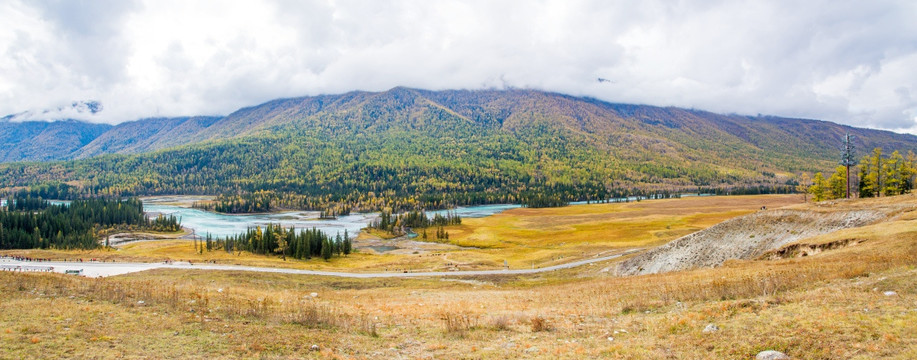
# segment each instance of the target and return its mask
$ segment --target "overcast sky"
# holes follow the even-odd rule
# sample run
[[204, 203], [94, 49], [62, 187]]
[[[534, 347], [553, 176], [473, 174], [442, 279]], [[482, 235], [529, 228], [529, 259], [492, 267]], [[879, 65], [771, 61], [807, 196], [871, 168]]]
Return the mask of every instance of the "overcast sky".
[[381, 91], [400, 85], [428, 89], [530, 88], [595, 97], [606, 101], [696, 108], [724, 113], [763, 114], [821, 119], [847, 124], [917, 133], [917, 1], [712, 1], [567, 1], [380, 1], [142, 1], [35, 1], [3, 0], [0, 9], [0, 115], [59, 108], [75, 101], [99, 100], [105, 109], [94, 115], [67, 110], [36, 117], [72, 117], [112, 123], [156, 116], [219, 115], [276, 98], [347, 92], [351, 90]]

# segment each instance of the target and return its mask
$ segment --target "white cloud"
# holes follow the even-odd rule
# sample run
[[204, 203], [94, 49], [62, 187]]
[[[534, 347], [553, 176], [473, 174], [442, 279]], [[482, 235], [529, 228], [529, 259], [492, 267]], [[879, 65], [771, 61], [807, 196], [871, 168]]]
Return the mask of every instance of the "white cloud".
[[[0, 65], [0, 114], [59, 107], [78, 100], [100, 100], [106, 109], [95, 115], [80, 115], [93, 121], [119, 122], [144, 117], [226, 113], [275, 98], [361, 90], [383, 90], [400, 85], [433, 89], [499, 87], [528, 87], [596, 97], [608, 101], [680, 106], [727, 112], [819, 118], [853, 125], [912, 131], [917, 128], [917, 28], [911, 18], [917, 8], [911, 1], [846, 2], [842, 1], [506, 1], [263, 1], [152, 1], [27, 2], [14, 0], [0, 4]], [[612, 82], [596, 82], [600, 76]]]

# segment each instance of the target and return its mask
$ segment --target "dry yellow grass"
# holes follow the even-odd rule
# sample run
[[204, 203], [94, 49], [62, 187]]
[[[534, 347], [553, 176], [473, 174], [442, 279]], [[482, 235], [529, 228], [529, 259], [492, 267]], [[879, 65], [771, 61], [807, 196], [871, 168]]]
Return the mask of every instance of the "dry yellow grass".
[[[273, 274], [162, 270], [104, 279], [85, 279], [52, 274], [0, 274], [0, 340], [3, 358], [67, 357], [296, 358], [609, 358], [748, 359], [764, 349], [777, 349], [799, 359], [876, 358], [911, 359], [917, 354], [917, 219], [908, 215], [859, 234], [864, 242], [807, 256], [774, 260], [732, 261], [720, 268], [623, 278], [609, 277], [596, 266], [529, 277], [482, 277], [461, 279], [359, 280]], [[718, 332], [703, 333], [705, 325], [717, 324]], [[321, 351], [308, 351], [312, 344], [320, 345]]]
[[[446, 227], [450, 234], [450, 243], [472, 248], [437, 252], [400, 255], [389, 254], [375, 255], [357, 253], [344, 258], [336, 258], [328, 262], [315, 259], [304, 261], [293, 260], [283, 261], [278, 257], [247, 254], [229, 254], [219, 251], [197, 253], [192, 242], [184, 240], [134, 242], [123, 245], [120, 250], [69, 251], [47, 250], [0, 251], [0, 253], [55, 259], [94, 258], [109, 260], [159, 262], [167, 259], [258, 266], [268, 266], [307, 269], [333, 269], [351, 271], [381, 271], [397, 269], [437, 271], [452, 269], [501, 269], [505, 259], [511, 268], [543, 267], [636, 247], [654, 246], [707, 227], [727, 219], [754, 211], [765, 205], [771, 208], [801, 202], [801, 197], [794, 195], [689, 197], [681, 199], [655, 200], [627, 203], [577, 205], [558, 208], [534, 209], [514, 209], [486, 218], [464, 219], [462, 225]], [[361, 234], [361, 238], [373, 237], [377, 233]]]
[[794, 195], [766, 195], [760, 196], [696, 197], [623, 203], [579, 205], [558, 208], [520, 209], [509, 210], [486, 218], [463, 219], [463, 225], [447, 227], [451, 243], [463, 246], [477, 247], [483, 250], [467, 254], [457, 254], [454, 258], [461, 260], [500, 264], [506, 258], [512, 267], [526, 267], [533, 263], [539, 266], [549, 265], [613, 250], [630, 248], [655, 246], [713, 225], [730, 218], [753, 212], [764, 206], [774, 208], [801, 202], [801, 197]]

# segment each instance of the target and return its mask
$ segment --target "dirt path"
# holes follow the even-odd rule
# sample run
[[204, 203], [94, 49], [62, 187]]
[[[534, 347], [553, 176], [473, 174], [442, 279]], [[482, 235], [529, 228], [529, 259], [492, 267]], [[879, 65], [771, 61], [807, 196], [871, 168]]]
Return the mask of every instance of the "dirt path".
[[581, 260], [563, 264], [546, 267], [530, 269], [456, 271], [414, 272], [384, 272], [360, 273], [308, 270], [230, 265], [221, 265], [205, 264], [195, 265], [184, 262], [168, 264], [162, 263], [132, 263], [72, 262], [52, 261], [32, 262], [15, 260], [7, 258], [0, 259], [0, 263], [6, 271], [12, 271], [18, 266], [24, 267], [38, 265], [45, 267], [52, 267], [54, 272], [63, 273], [67, 270], [82, 270], [82, 275], [90, 277], [98, 277], [111, 276], [155, 269], [217, 270], [222, 271], [241, 271], [294, 274], [354, 278], [402, 278], [456, 276], [507, 275], [515, 275], [534, 274], [576, 267], [613, 259], [638, 251], [643, 249], [632, 249], [617, 254]]

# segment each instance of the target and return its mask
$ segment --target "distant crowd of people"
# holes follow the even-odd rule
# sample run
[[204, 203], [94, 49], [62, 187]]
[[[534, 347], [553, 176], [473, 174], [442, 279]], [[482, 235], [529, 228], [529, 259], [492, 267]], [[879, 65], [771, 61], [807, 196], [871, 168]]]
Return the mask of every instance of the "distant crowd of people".
[[[86, 262], [107, 263], [109, 262], [113, 263], [118, 261], [113, 260], [94, 258], [85, 259], [83, 258], [73, 258], [57, 259], [41, 258], [22, 256], [18, 256], [0, 255], [0, 259], [29, 262], [48, 262], [52, 261], [73, 262], [83, 263]], [[171, 259], [162, 261], [165, 264], [173, 264], [177, 261]], [[192, 266], [193, 264], [191, 260], [179, 260], [176, 262], [185, 262]], [[216, 260], [208, 260], [206, 263], [216, 264]]]
[[44, 262], [51, 261], [51, 259], [43, 258], [38, 258], [19, 256], [2, 256], [2, 258], [14, 260], [18, 261], [39, 262]]

